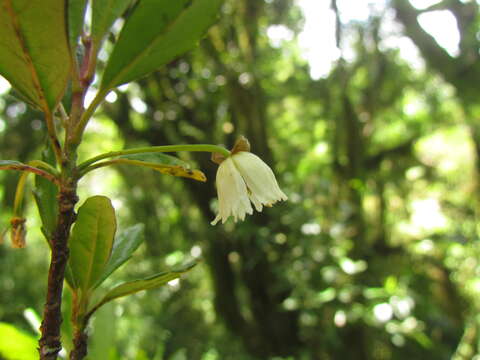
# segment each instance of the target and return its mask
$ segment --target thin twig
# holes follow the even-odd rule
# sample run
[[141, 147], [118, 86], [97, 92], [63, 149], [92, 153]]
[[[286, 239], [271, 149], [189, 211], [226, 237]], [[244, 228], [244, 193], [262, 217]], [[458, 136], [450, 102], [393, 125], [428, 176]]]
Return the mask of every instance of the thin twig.
[[7, 165], [0, 165], [0, 170], [7, 170], [24, 171], [31, 172], [35, 174], [43, 177], [55, 184], [59, 186], [59, 179], [54, 175], [38, 168], [23, 164], [11, 164]]

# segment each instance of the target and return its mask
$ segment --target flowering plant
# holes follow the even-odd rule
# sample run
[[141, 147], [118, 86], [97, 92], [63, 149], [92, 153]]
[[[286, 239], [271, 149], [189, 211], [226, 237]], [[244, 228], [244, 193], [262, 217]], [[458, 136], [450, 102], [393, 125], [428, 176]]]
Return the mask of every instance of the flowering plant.
[[216, 224], [221, 220], [223, 224], [230, 216], [234, 216], [234, 221], [245, 219], [245, 215], [253, 213], [252, 203], [257, 211], [261, 212], [264, 206], [270, 207], [279, 200], [287, 200], [287, 196], [282, 192], [270, 167], [257, 156], [249, 152], [250, 148], [250, 144], [246, 138], [241, 137], [236, 143], [229, 157], [222, 157], [214, 156], [214, 161], [220, 163], [216, 177], [216, 183], [219, 201], [218, 214], [212, 222], [212, 226]]

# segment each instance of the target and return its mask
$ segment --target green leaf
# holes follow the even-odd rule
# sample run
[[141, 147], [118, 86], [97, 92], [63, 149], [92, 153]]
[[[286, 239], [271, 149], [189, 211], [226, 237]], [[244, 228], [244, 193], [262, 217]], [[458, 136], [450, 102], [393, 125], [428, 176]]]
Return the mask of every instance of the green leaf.
[[131, 258], [132, 255], [143, 241], [144, 239], [144, 224], [137, 224], [122, 231], [116, 236], [110, 258], [102, 275], [95, 286], [99, 286], [111, 274], [118, 268]]
[[101, 91], [107, 91], [117, 86], [139, 78], [161, 67], [195, 46], [215, 19], [223, 0], [143, 0], [138, 2], [132, 14], [127, 20], [111, 55], [103, 76], [101, 84]]
[[187, 168], [191, 167], [187, 162], [183, 161], [177, 157], [158, 152], [145, 152], [147, 153], [142, 153], [126, 155], [119, 156], [119, 158], [123, 158], [132, 160], [147, 161], [145, 162], [157, 163], [165, 165], [178, 165]]
[[53, 110], [64, 93], [71, 69], [71, 62], [65, 20], [65, 0], [0, 0], [0, 75], [6, 78], [28, 103], [44, 112]]
[[62, 292], [62, 304], [61, 308], [62, 314], [63, 319], [65, 319], [61, 324], [61, 328], [62, 346], [69, 352], [72, 350], [73, 344], [72, 345], [73, 339], [73, 333], [74, 331], [72, 322], [66, 320], [71, 318], [73, 305], [73, 295], [71, 291], [67, 290]]
[[0, 359], [13, 360], [38, 360], [37, 341], [35, 337], [9, 324], [1, 322], [0, 325]]
[[[68, 33], [69, 43], [72, 50], [73, 55], [75, 56], [75, 52], [81, 35], [84, 22], [86, 7], [87, 0], [68, 0]], [[96, 1], [93, 2], [96, 3]]]
[[72, 231], [70, 242], [70, 258], [69, 262], [72, 278], [72, 284], [69, 284], [75, 289], [80, 289], [85, 293], [94, 286], [103, 273], [111, 253], [116, 227], [115, 213], [110, 201], [107, 197], [101, 196], [94, 196], [87, 199], [83, 205], [78, 209], [78, 216]]
[[206, 177], [202, 171], [189, 169], [191, 168], [189, 164], [175, 157], [160, 153], [138, 153], [140, 154], [126, 155], [122, 155], [116, 159], [123, 159], [118, 163], [123, 163], [133, 165], [146, 167], [160, 172], [164, 174], [167, 174], [179, 177], [185, 177], [204, 182], [206, 181]]
[[133, 294], [140, 291], [156, 288], [166, 284], [170, 281], [179, 278], [184, 273], [195, 267], [196, 263], [192, 263], [180, 269], [173, 271], [160, 273], [144, 279], [127, 282], [119, 285], [110, 290], [95, 306], [92, 306], [90, 312], [96, 311], [99, 307], [108, 302], [121, 297]]
[[92, 24], [91, 35], [93, 48], [97, 51], [99, 50], [104, 39], [116, 19], [122, 15], [133, 1], [131, 0], [94, 0], [92, 3]]
[[[111, 359], [110, 352], [114, 349], [116, 344], [115, 342], [117, 330], [117, 317], [114, 304], [110, 303], [100, 309], [96, 314], [91, 327], [93, 331], [89, 332], [88, 357], [84, 360], [107, 359]], [[114, 357], [113, 359], [120, 359], [120, 357]]]
[[[48, 242], [51, 237], [51, 235], [55, 228], [57, 219], [57, 208], [58, 210], [57, 198], [58, 190], [56, 186], [49, 181], [42, 177], [36, 175], [35, 180], [35, 188], [33, 192], [41, 220], [42, 224], [42, 231]], [[55, 157], [51, 147], [47, 145], [46, 149], [42, 152], [42, 160], [55, 167]]]
[[12, 160], [0, 160], [0, 167], [4, 166], [8, 166], [12, 165], [17, 166], [23, 166], [27, 165], [18, 161]]

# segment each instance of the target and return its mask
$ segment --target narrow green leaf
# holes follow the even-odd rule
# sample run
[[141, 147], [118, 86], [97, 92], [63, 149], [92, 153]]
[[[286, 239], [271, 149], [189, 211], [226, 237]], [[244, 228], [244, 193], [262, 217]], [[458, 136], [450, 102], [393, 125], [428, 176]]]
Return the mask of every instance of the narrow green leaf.
[[68, 0], [68, 33], [69, 43], [72, 50], [73, 55], [75, 56], [75, 52], [81, 35], [84, 22], [86, 7], [87, 0]]
[[92, 27], [91, 32], [92, 42], [95, 52], [99, 50], [105, 37], [115, 21], [118, 18], [124, 13], [133, 0], [94, 0], [92, 3]]
[[215, 19], [223, 0], [143, 0], [138, 2], [132, 14], [127, 20], [105, 70], [101, 84], [101, 91], [106, 91], [124, 83], [137, 79], [161, 67], [195, 46]]
[[65, 91], [71, 68], [70, 51], [68, 44], [65, 17], [65, 0], [0, 0], [0, 74], [8, 80], [27, 102], [43, 111], [53, 110]]
[[38, 359], [37, 342], [36, 337], [25, 332], [7, 323], [0, 322], [0, 359], [12, 359], [33, 360]]
[[[33, 192], [41, 220], [42, 224], [42, 231], [48, 242], [51, 237], [51, 235], [55, 228], [57, 219], [57, 208], [58, 210], [57, 198], [58, 190], [56, 186], [49, 181], [42, 177], [36, 175], [35, 180], [35, 188]], [[50, 165], [55, 166], [55, 156], [49, 145], [42, 153], [42, 160]]]
[[14, 165], [19, 166], [17, 165], [23, 166], [27, 165], [18, 161], [12, 160], [0, 160], [0, 166], [5, 166]]
[[191, 165], [173, 156], [160, 153], [141, 153], [137, 154], [120, 156], [119, 159], [128, 159], [130, 164], [150, 168], [165, 174], [167, 174], [179, 177], [185, 177], [204, 182], [206, 181], [206, 177], [202, 171], [189, 169]]
[[185, 168], [189, 168], [191, 166], [187, 162], [183, 161], [177, 157], [158, 152], [145, 152], [147, 153], [142, 153], [126, 155], [119, 156], [119, 158], [123, 158], [132, 160], [147, 161], [145, 162], [157, 163], [165, 165], [177, 165], [181, 166]]
[[95, 287], [100, 285], [111, 274], [118, 268], [131, 258], [132, 255], [139, 246], [144, 240], [144, 224], [137, 224], [122, 231], [116, 236], [110, 258], [102, 275], [96, 284]]
[[83, 205], [78, 209], [78, 216], [72, 231], [70, 242], [70, 258], [69, 263], [72, 274], [73, 280], [71, 284], [73, 288], [78, 288], [86, 292], [94, 286], [104, 271], [111, 254], [116, 227], [115, 213], [110, 201], [107, 197], [101, 196], [94, 196], [87, 199]]
[[184, 273], [192, 269], [197, 263], [193, 263], [181, 269], [174, 271], [160, 273], [144, 279], [124, 283], [119, 285], [107, 292], [107, 294], [94, 306], [92, 306], [90, 312], [95, 312], [99, 307], [108, 302], [121, 297], [133, 294], [140, 291], [156, 288], [166, 284], [170, 281], [179, 278]]

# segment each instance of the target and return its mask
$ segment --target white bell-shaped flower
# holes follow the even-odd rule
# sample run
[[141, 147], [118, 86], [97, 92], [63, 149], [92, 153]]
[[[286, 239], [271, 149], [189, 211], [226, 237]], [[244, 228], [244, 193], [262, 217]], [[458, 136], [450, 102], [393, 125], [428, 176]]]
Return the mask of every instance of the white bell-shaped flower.
[[221, 219], [223, 224], [232, 215], [235, 222], [239, 219], [244, 220], [246, 214], [252, 214], [253, 210], [250, 201], [253, 203], [257, 211], [262, 211], [263, 205], [267, 206], [271, 206], [276, 202], [282, 200], [287, 200], [287, 196], [280, 189], [273, 173], [269, 166], [262, 161], [258, 156], [246, 151], [241, 151], [235, 153], [221, 162], [217, 171], [216, 180], [217, 190], [219, 201], [219, 213], [211, 224], [214, 225]]

